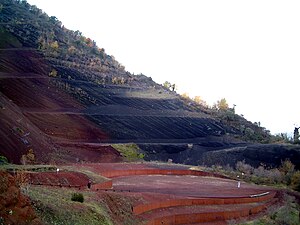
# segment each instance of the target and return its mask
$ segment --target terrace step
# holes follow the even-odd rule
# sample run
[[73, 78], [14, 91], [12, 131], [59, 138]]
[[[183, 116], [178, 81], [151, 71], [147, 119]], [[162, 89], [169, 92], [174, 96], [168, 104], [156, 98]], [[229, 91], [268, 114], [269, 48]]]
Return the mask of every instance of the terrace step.
[[192, 206], [174, 207], [158, 209], [147, 212], [140, 215], [140, 216], [147, 221], [146, 225], [177, 224], [175, 225], [186, 224], [226, 224], [225, 220], [238, 219], [242, 217], [247, 217], [261, 212], [274, 203], [278, 200], [274, 198], [263, 202], [256, 203], [236, 204], [225, 205], [204, 205]]

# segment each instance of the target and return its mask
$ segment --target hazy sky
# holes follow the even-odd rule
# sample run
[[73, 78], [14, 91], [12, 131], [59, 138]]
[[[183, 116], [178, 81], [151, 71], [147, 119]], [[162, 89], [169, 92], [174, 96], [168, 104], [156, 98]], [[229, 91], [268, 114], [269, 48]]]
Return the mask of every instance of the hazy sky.
[[286, 132], [292, 132], [295, 124], [300, 127], [300, 112], [299, 95], [300, 85], [298, 77], [300, 73], [300, 1], [280, 0], [182, 0], [91, 0], [79, 1], [57, 0], [28, 0], [29, 3], [38, 6], [50, 16], [56, 16], [67, 28], [82, 31], [84, 35], [96, 41], [99, 47], [104, 47], [107, 53], [114, 56], [127, 70], [136, 74], [142, 73], [153, 78], [155, 82], [162, 83], [167, 80], [178, 85], [180, 93], [187, 92], [192, 96], [198, 95], [211, 104], [222, 98], [226, 98], [230, 105], [236, 104], [236, 113], [244, 115], [248, 120], [259, 122], [273, 133]]

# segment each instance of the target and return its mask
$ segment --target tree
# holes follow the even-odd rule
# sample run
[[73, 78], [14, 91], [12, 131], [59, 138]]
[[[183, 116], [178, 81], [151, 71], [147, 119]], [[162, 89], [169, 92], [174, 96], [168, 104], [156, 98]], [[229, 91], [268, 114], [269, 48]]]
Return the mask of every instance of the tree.
[[189, 99], [189, 94], [185, 92], [186, 93], [181, 94], [182, 97], [186, 99]]
[[200, 96], [195, 96], [193, 100], [198, 104], [205, 106], [207, 106], [206, 100], [205, 102]]
[[295, 165], [288, 159], [284, 160], [286, 161], [282, 161], [281, 165], [279, 169], [279, 170], [284, 176], [286, 184], [290, 185], [291, 181], [291, 179], [295, 171]]
[[58, 42], [56, 41], [55, 41], [51, 43], [50, 46], [53, 50], [58, 50], [59, 46]]
[[49, 74], [50, 77], [56, 77], [58, 73], [57, 72], [55, 69], [52, 69], [52, 70]]
[[296, 128], [298, 127], [295, 127], [294, 132], [294, 142], [295, 144], [299, 144], [300, 140], [299, 142], [299, 129], [300, 127]]
[[217, 108], [220, 110], [224, 110], [222, 111], [228, 110], [229, 107], [227, 102], [225, 98], [223, 98], [217, 102]]
[[202, 100], [200, 96], [195, 96], [194, 99], [195, 102], [199, 104], [201, 104]]
[[70, 46], [68, 49], [68, 52], [72, 54], [76, 51], [76, 48], [74, 46]]
[[291, 180], [291, 185], [293, 188], [295, 190], [299, 192], [300, 192], [300, 171], [297, 171], [292, 175]]
[[50, 23], [51, 22], [54, 24], [56, 24], [58, 21], [57, 17], [53, 16], [50, 16], [49, 21], [50, 19]]
[[173, 83], [171, 86], [172, 91], [175, 91], [176, 87], [175, 83], [174, 85]]
[[171, 87], [171, 83], [169, 81], [165, 81], [163, 84], [164, 87], [169, 89]]
[[35, 154], [33, 150], [34, 149], [29, 149], [27, 153], [23, 155], [22, 155], [21, 159], [21, 163], [24, 165], [29, 164], [33, 164], [35, 161]]

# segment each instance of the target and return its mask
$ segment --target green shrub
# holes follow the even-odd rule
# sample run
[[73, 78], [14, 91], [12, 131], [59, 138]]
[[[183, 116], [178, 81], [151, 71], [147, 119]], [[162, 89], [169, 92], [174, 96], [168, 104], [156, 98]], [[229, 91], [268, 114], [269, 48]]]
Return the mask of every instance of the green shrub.
[[129, 144], [113, 144], [112, 147], [116, 149], [126, 160], [131, 161], [136, 161], [143, 160], [143, 159], [145, 155], [142, 153], [140, 153], [141, 149], [139, 148], [137, 144], [131, 143], [127, 143]]
[[0, 165], [3, 164], [1, 165], [5, 164], [8, 164], [8, 159], [4, 156], [0, 155]]
[[82, 193], [73, 193], [71, 199], [73, 201], [75, 201], [83, 203], [84, 201], [84, 197]]

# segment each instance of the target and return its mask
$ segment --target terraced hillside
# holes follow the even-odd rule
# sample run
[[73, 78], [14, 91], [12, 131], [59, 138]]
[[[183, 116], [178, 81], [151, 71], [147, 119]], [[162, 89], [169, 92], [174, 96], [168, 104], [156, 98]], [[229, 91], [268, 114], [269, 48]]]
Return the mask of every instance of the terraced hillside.
[[[96, 200], [103, 209], [100, 214], [106, 216], [107, 220], [112, 220], [113, 224], [205, 224], [209, 222], [213, 224], [230, 224], [228, 220], [239, 219], [248, 219], [265, 214], [267, 209], [272, 207], [279, 208], [281, 199], [280, 195], [281, 191], [268, 187], [249, 184], [242, 182], [241, 187], [237, 188], [237, 182], [220, 175], [195, 169], [191, 170], [189, 166], [182, 165], [155, 163], [104, 163], [98, 164], [91, 163], [87, 164], [76, 164], [60, 167], [63, 171], [49, 171], [45, 172], [31, 171], [26, 172], [30, 182], [30, 196], [36, 201], [37, 195], [33, 193], [40, 193], [39, 196], [49, 200], [46, 194], [50, 192], [66, 193], [78, 188], [86, 196], [91, 196], [86, 201]], [[41, 209], [47, 206], [54, 211], [58, 207], [41, 199], [39, 205]], [[65, 216], [60, 213], [56, 213], [56, 219], [64, 220]], [[48, 219], [40, 208], [38, 211], [44, 220]], [[89, 179], [93, 180], [88, 192], [86, 185]], [[75, 213], [78, 207], [73, 207], [67, 210]], [[90, 203], [84, 207], [91, 207]], [[75, 220], [72, 216], [71, 221]]]
[[[116, 143], [138, 143], [147, 160], [166, 160], [171, 159], [175, 162], [194, 164], [215, 164], [216, 162], [234, 165], [236, 161], [245, 159], [253, 164], [266, 163], [273, 165], [279, 164], [283, 158], [290, 158], [294, 164], [299, 165], [299, 149], [294, 147], [280, 146], [285, 152], [279, 155], [275, 161], [268, 160], [268, 155], [258, 159], [252, 157], [251, 150], [264, 151], [268, 149], [269, 154], [277, 156], [275, 145], [259, 145], [248, 142], [270, 142], [271, 135], [264, 129], [235, 114], [233, 110], [223, 111], [208, 108], [186, 99], [156, 83], [150, 78], [143, 75], [132, 75], [118, 62], [113, 57], [106, 54], [104, 48], [99, 48], [93, 40], [84, 36], [78, 31], [72, 31], [65, 28], [57, 18], [49, 16], [34, 6], [30, 6], [26, 1], [1, 0], [0, 29], [0, 138], [0, 153], [14, 163], [53, 162], [118, 162], [122, 160], [122, 155], [110, 145]], [[234, 154], [233, 160], [221, 160], [226, 155]]]

